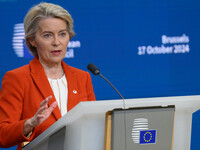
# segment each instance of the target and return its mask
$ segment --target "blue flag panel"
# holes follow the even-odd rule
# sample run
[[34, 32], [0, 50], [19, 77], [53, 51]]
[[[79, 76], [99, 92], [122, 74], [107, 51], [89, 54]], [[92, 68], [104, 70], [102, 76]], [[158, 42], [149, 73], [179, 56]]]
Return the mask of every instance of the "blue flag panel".
[[140, 131], [140, 144], [155, 144], [156, 142], [156, 130], [142, 130], [144, 131]]

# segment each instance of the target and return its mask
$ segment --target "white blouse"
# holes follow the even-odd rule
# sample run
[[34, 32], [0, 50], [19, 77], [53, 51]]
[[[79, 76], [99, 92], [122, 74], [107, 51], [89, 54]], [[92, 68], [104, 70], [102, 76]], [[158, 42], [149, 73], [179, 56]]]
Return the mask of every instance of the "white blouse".
[[65, 75], [62, 76], [62, 77], [58, 79], [54, 79], [48, 78], [50, 84], [54, 94], [57, 102], [58, 104], [58, 106], [61, 112], [61, 115], [64, 116], [67, 112], [67, 106], [68, 96], [68, 92], [67, 81]]

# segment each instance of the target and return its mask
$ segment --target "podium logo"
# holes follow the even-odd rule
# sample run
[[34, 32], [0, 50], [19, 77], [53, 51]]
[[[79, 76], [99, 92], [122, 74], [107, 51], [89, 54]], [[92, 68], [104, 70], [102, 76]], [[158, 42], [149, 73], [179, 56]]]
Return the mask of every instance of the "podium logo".
[[[12, 45], [16, 55], [18, 56], [16, 57], [27, 58], [33, 58], [33, 57], [30, 53], [26, 45], [25, 44], [25, 34], [24, 27], [23, 23], [19, 23], [14, 25], [13, 36], [12, 41]], [[74, 48], [80, 48], [81, 46], [81, 45], [80, 41], [69, 41], [68, 45], [67, 54], [66, 52], [65, 58], [74, 58]]]
[[148, 126], [148, 119], [144, 118], [136, 118], [138, 119], [134, 119], [132, 131], [132, 139], [134, 143], [139, 143], [140, 141], [140, 131], [143, 130], [148, 130], [149, 129]]
[[132, 139], [134, 143], [141, 144], [152, 144], [156, 142], [156, 130], [149, 130], [148, 119], [144, 118], [136, 118], [136, 120], [135, 118], [133, 122], [132, 135]]

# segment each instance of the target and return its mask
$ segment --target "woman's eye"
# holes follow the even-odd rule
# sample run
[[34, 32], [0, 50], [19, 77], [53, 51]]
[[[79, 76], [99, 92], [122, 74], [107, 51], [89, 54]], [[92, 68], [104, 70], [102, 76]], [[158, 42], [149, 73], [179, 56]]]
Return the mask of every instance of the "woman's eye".
[[51, 37], [51, 35], [49, 34], [45, 34], [44, 37], [45, 38], [47, 39]]
[[62, 32], [64, 33], [60, 33], [61, 38], [62, 37], [65, 37], [66, 35], [66, 33]]

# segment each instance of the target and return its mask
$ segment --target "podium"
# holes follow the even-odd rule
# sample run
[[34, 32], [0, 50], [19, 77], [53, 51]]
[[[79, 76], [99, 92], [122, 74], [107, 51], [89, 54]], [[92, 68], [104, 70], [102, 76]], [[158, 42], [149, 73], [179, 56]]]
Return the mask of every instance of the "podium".
[[[35, 139], [22, 149], [25, 150], [62, 150], [104, 150], [104, 141], [105, 119], [105, 113], [114, 109], [123, 107], [123, 100], [104, 100], [106, 101], [82, 102], [80, 103], [69, 112], [50, 127]], [[190, 150], [191, 133], [192, 117], [192, 113], [193, 113], [200, 109], [200, 96], [198, 95], [196, 96], [190, 96], [168, 97], [147, 98], [137, 99], [125, 99], [125, 103], [126, 109], [130, 108], [145, 107], [166, 107], [171, 105], [175, 105], [174, 125], [173, 138], [172, 144], [173, 142], [172, 150]]]

